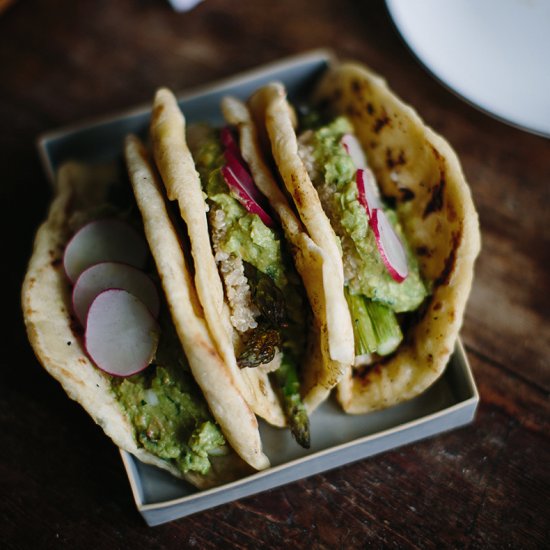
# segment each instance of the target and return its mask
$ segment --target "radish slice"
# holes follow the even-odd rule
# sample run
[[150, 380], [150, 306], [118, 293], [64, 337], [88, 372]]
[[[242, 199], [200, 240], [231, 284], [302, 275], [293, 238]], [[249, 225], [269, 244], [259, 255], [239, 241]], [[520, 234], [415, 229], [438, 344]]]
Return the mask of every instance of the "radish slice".
[[407, 277], [408, 273], [407, 257], [403, 246], [399, 238], [388, 219], [383, 210], [379, 208], [372, 209], [371, 225], [374, 233], [377, 246], [383, 261], [391, 276], [397, 282], [402, 282]]
[[350, 156], [354, 164], [357, 169], [362, 169], [366, 168], [367, 164], [366, 157], [360, 144], [356, 137], [352, 134], [344, 134], [341, 139], [341, 143], [347, 152]]
[[226, 149], [224, 153], [227, 162], [227, 166], [230, 168], [237, 178], [242, 186], [253, 200], [260, 205], [265, 200], [263, 196], [256, 186], [252, 178], [252, 177], [240, 156], [239, 151], [236, 155], [231, 149]]
[[225, 150], [231, 151], [237, 158], [241, 159], [240, 149], [237, 141], [235, 137], [233, 132], [230, 127], [226, 126], [227, 127], [223, 127], [220, 133], [220, 139]]
[[370, 169], [366, 168], [367, 169], [358, 169], [356, 175], [356, 180], [358, 191], [358, 199], [360, 203], [365, 209], [369, 218], [369, 222], [370, 224], [372, 210], [382, 208], [382, 206], [379, 193], [374, 176]]
[[146, 368], [154, 358], [159, 338], [159, 326], [144, 303], [127, 291], [118, 289], [109, 289], [99, 294], [92, 303], [88, 312], [85, 336], [85, 343], [86, 349], [91, 358], [98, 367], [105, 372], [114, 376], [125, 377], [136, 374]]
[[245, 207], [248, 212], [258, 215], [264, 224], [271, 228], [275, 225], [273, 220], [261, 205], [264, 201], [263, 197], [257, 188], [251, 176], [235, 155], [229, 148], [224, 151], [227, 163], [222, 169], [222, 174], [228, 186], [235, 192], [237, 200]]
[[99, 262], [110, 261], [123, 262], [139, 268], [144, 267], [148, 254], [148, 248], [144, 239], [126, 222], [115, 219], [104, 219], [91, 222], [81, 228], [72, 238], [66, 247], [63, 260], [65, 271], [69, 279], [74, 283], [78, 277], [86, 268]]
[[90, 305], [99, 294], [105, 290], [114, 288], [126, 290], [142, 301], [154, 317], [158, 317], [160, 305], [158, 292], [152, 280], [148, 275], [136, 268], [127, 264], [111, 262], [102, 262], [87, 268], [78, 278], [73, 288], [72, 300], [75, 313], [82, 325], [84, 326]]

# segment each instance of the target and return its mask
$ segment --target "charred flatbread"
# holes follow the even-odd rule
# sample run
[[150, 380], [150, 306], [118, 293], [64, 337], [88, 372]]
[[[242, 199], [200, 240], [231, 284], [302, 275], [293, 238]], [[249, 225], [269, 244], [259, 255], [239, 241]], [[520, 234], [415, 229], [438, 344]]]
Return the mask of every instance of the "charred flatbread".
[[[381, 78], [365, 67], [355, 63], [333, 64], [323, 76], [311, 97], [311, 105], [330, 120], [341, 117], [339, 122], [304, 137], [294, 129], [294, 116], [283, 86], [277, 82], [267, 86], [262, 93], [270, 96], [263, 119], [270, 142], [272, 154], [284, 184], [312, 240], [337, 262], [339, 254], [344, 263], [346, 293], [359, 292], [354, 284], [361, 274], [350, 269], [350, 258], [357, 258], [356, 251], [367, 237], [371, 221], [361, 203], [355, 171], [346, 177], [339, 173], [327, 176], [326, 165], [319, 166], [320, 154], [316, 151], [310, 156], [303, 152], [306, 147], [315, 148], [322, 139], [328, 139], [339, 157], [344, 160], [349, 151], [340, 140], [345, 132], [353, 133], [366, 156], [369, 171], [373, 173], [379, 187], [384, 210], [395, 219], [393, 231], [402, 238], [409, 253], [409, 277], [416, 277], [415, 287], [407, 297], [414, 295], [414, 310], [407, 310], [395, 280], [385, 285], [392, 289], [388, 294], [378, 293], [375, 284], [366, 298], [375, 305], [390, 309], [404, 335], [396, 349], [383, 356], [369, 354], [368, 364], [355, 368], [349, 366], [338, 386], [337, 397], [347, 413], [362, 413], [386, 407], [414, 397], [426, 389], [442, 374], [452, 352], [459, 332], [472, 282], [474, 263], [480, 247], [478, 219], [469, 189], [457, 158], [448, 143], [425, 125], [415, 111], [396, 97]], [[344, 180], [348, 194], [337, 195], [341, 203], [364, 213], [362, 225], [341, 215], [340, 207], [331, 205], [338, 189], [328, 186], [330, 178]], [[357, 242], [353, 242], [342, 228], [347, 223], [353, 225]], [[374, 245], [369, 259], [383, 265], [380, 251]], [[331, 232], [337, 232], [340, 242], [340, 251], [329, 236]], [[358, 317], [351, 307], [354, 327]], [[358, 337], [355, 333], [356, 357]], [[338, 130], [339, 123], [347, 130]]]

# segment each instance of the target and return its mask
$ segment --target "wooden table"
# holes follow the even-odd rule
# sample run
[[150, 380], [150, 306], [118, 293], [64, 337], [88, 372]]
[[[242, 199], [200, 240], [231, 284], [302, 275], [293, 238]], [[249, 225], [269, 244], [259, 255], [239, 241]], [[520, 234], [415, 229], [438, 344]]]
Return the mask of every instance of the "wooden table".
[[[3, 256], [4, 318], [0, 415], [2, 430], [1, 458], [0, 546], [10, 548], [120, 548], [309, 547], [313, 548], [410, 547], [536, 548], [548, 544], [550, 337], [550, 231], [548, 221], [550, 178], [550, 142], [502, 124], [467, 105], [435, 81], [413, 58], [394, 30], [382, 2], [325, 1], [313, 2], [228, 2], [207, 0], [189, 13], [175, 14], [165, 1], [17, 1], [0, 15], [0, 135]], [[483, 244], [462, 336], [482, 397], [476, 420], [468, 427], [155, 528], [146, 527], [135, 508], [118, 451], [86, 415], [39, 366], [26, 339], [20, 312], [19, 291], [36, 227], [46, 214], [50, 192], [36, 154], [35, 139], [39, 133], [70, 123], [150, 102], [157, 86], [166, 85], [179, 91], [318, 46], [331, 48], [340, 56], [361, 60], [385, 76], [394, 90], [451, 142], [460, 157], [480, 215]]]

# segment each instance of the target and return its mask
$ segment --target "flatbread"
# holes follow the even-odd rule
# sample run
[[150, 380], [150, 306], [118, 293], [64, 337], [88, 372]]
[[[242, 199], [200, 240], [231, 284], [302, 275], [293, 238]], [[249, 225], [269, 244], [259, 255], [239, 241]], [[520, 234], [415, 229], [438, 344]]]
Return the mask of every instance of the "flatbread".
[[[474, 262], [480, 248], [478, 217], [457, 157], [447, 142], [427, 127], [413, 109], [403, 103], [389, 90], [384, 81], [365, 67], [354, 63], [334, 64], [323, 77], [313, 95], [313, 104], [330, 111], [334, 115], [346, 115], [353, 125], [384, 195], [395, 199], [400, 220], [409, 242], [418, 257], [422, 276], [433, 285], [433, 291], [425, 307], [419, 310], [402, 343], [396, 352], [372, 368], [359, 371], [349, 368], [338, 386], [337, 397], [347, 413], [362, 413], [389, 406], [419, 395], [442, 374], [453, 350], [461, 325], [472, 282]], [[319, 218], [320, 203], [314, 199], [315, 189], [297, 152], [296, 138], [282, 86], [274, 83], [272, 102], [265, 120], [274, 156], [282, 177], [311, 236], [317, 243], [319, 229], [310, 220]]]
[[64, 165], [58, 171], [55, 193], [47, 218], [37, 231], [32, 254], [22, 288], [22, 309], [29, 340], [40, 363], [62, 386], [70, 398], [78, 402], [119, 448], [126, 450], [143, 462], [154, 465], [188, 481], [200, 488], [210, 487], [241, 476], [249, 468], [233, 453], [215, 459], [211, 470], [207, 476], [191, 473], [184, 475], [172, 465], [137, 446], [133, 433], [133, 429], [116, 400], [111, 390], [109, 377], [92, 364], [83, 347], [81, 334], [71, 313], [71, 291], [62, 264], [63, 251], [68, 240], [75, 230], [88, 221], [97, 207], [105, 203], [114, 182], [120, 178], [117, 170], [111, 165], [92, 168], [72, 162]]
[[268, 378], [268, 374], [260, 369], [240, 369], [237, 365], [232, 339], [233, 330], [230, 322], [228, 308], [225, 302], [222, 281], [214, 259], [206, 215], [207, 207], [203, 194], [200, 181], [185, 136], [185, 119], [172, 92], [166, 89], [161, 89], [156, 92], [150, 129], [156, 163], [170, 200], [177, 201], [181, 216], [187, 227], [195, 269], [195, 283], [199, 299], [204, 309], [206, 319], [217, 349], [230, 370], [232, 383], [235, 384], [255, 413], [273, 425], [281, 427], [287, 424], [278, 398]]
[[231, 337], [231, 328], [228, 311], [225, 304], [223, 288], [211, 250], [206, 213], [207, 207], [202, 194], [201, 183], [185, 139], [185, 120], [172, 93], [166, 89], [159, 89], [155, 96], [150, 126], [151, 137], [155, 161], [170, 201], [177, 201], [181, 216], [187, 226], [195, 273], [195, 285], [219, 353], [235, 373], [238, 369], [234, 355]]
[[222, 101], [222, 111], [227, 122], [236, 127], [239, 134], [241, 154], [248, 165], [258, 188], [266, 198], [278, 218], [290, 248], [297, 270], [303, 281], [313, 313], [309, 350], [300, 369], [301, 387], [304, 403], [310, 414], [325, 399], [344, 373], [346, 365], [330, 358], [326, 308], [326, 297], [323, 274], [329, 264], [325, 251], [311, 239], [302, 223], [296, 215], [263, 158], [263, 153], [255, 123], [252, 117], [261, 121], [265, 116], [265, 110], [269, 100], [268, 88], [261, 88], [249, 100], [250, 110], [244, 103], [233, 97], [225, 97]]
[[136, 136], [127, 136], [125, 152], [131, 181], [138, 206], [143, 216], [145, 234], [150, 246], [165, 293], [175, 327], [188, 360], [192, 374], [203, 392], [211, 411], [233, 449], [248, 463], [258, 470], [269, 466], [269, 461], [263, 452], [257, 420], [235, 383], [231, 371], [218, 354], [207, 327], [177, 233], [167, 211], [160, 183], [149, 161], [144, 147]]
[[322, 207], [317, 192], [310, 180], [306, 169], [298, 154], [298, 144], [293, 121], [293, 112], [287, 101], [284, 87], [278, 82], [266, 86], [256, 94], [265, 96], [262, 100], [265, 104], [265, 114], [264, 121], [270, 140], [273, 157], [285, 186], [292, 199], [302, 221], [315, 245], [322, 251], [323, 259], [322, 267], [324, 303], [324, 321], [327, 326], [329, 360], [334, 361], [333, 365], [339, 365], [341, 372], [338, 376], [354, 362], [354, 350], [352, 321], [344, 294], [344, 277], [342, 257], [338, 239]]

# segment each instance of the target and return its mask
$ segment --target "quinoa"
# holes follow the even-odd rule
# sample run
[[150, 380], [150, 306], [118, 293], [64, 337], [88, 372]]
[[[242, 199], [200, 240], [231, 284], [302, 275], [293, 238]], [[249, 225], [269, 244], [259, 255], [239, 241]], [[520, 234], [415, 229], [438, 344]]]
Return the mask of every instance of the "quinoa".
[[312, 181], [319, 175], [315, 158], [313, 141], [314, 133], [312, 130], [306, 130], [298, 139], [298, 153]]
[[[209, 215], [212, 231], [212, 245], [214, 249], [216, 262], [223, 280], [226, 292], [226, 296], [231, 312], [230, 319], [233, 326], [239, 335], [234, 343], [240, 348], [244, 341], [241, 336], [251, 329], [255, 329], [258, 325], [256, 318], [260, 316], [260, 312], [252, 299], [250, 288], [244, 272], [244, 266], [242, 258], [220, 250], [219, 244], [225, 236], [227, 229], [227, 225], [225, 221], [225, 214], [222, 209], [213, 207], [210, 211]], [[281, 365], [282, 354], [279, 349], [271, 362], [259, 366], [254, 369], [267, 373], [277, 370]]]
[[226, 289], [226, 295], [231, 311], [231, 322], [234, 328], [241, 334], [258, 326], [256, 319], [260, 313], [252, 299], [251, 292], [244, 271], [244, 266], [242, 258], [226, 253], [220, 249], [219, 244], [225, 236], [227, 229], [223, 209], [213, 207], [209, 214], [212, 231], [212, 244], [214, 249], [216, 261]]
[[352, 238], [344, 229], [341, 225], [339, 213], [333, 211], [334, 206], [331, 198], [336, 190], [334, 185], [325, 183], [317, 188], [322, 205], [336, 233], [340, 240], [342, 251], [345, 284], [354, 292], [360, 293], [357, 283], [360, 279], [359, 275], [363, 268], [363, 261]]
[[[324, 182], [319, 185], [314, 185], [317, 191], [323, 208], [331, 222], [331, 224], [340, 240], [344, 262], [344, 271], [345, 283], [350, 285], [353, 291], [354, 286], [353, 282], [361, 269], [362, 261], [352, 238], [344, 231], [339, 222], [340, 217], [338, 213], [333, 211], [331, 198], [336, 191], [336, 186]], [[307, 130], [298, 138], [298, 153], [305, 167], [312, 182], [315, 182], [321, 175], [314, 153], [313, 139], [314, 135], [313, 131]]]

